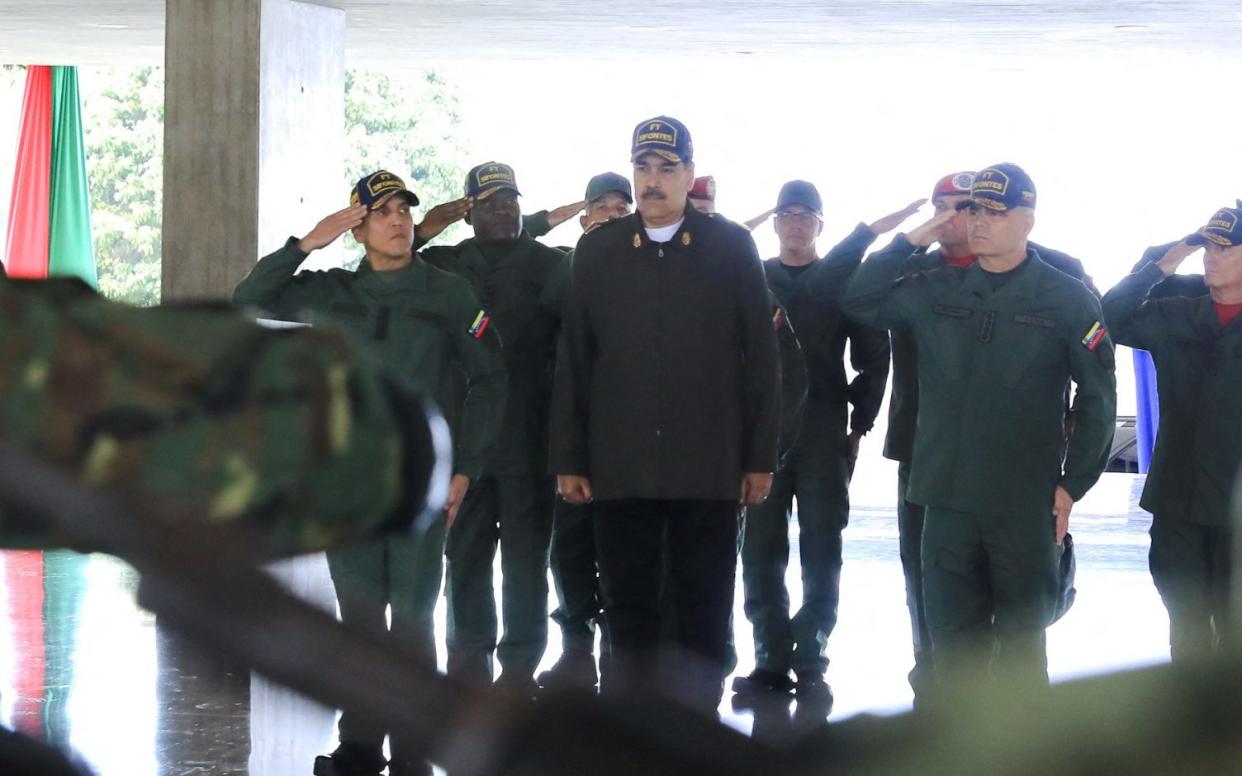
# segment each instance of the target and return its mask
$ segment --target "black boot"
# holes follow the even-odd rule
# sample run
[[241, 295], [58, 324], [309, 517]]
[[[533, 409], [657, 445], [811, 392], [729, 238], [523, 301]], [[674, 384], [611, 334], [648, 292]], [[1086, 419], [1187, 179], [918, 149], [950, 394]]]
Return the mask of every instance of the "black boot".
[[388, 763], [383, 756], [381, 747], [353, 742], [342, 742], [331, 755], [315, 757], [313, 776], [378, 776]]
[[538, 683], [543, 690], [592, 690], [598, 682], [598, 675], [594, 655], [590, 653], [567, 653], [561, 656], [550, 669], [539, 674]]
[[743, 695], [787, 694], [796, 687], [787, 672], [782, 672], [761, 668], [755, 668], [749, 675], [735, 677], [732, 684], [732, 688], [735, 693]]

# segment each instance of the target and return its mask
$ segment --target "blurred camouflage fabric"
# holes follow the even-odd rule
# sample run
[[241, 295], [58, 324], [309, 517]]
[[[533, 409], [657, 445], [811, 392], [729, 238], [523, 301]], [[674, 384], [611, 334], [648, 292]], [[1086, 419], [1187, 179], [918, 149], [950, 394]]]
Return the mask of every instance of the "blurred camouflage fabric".
[[[0, 438], [73, 472], [82, 483], [116, 491], [130, 505], [150, 507], [170, 518], [245, 523], [262, 537], [267, 554], [291, 554], [338, 546], [373, 533], [388, 522], [410, 523], [426, 492], [430, 455], [422, 455], [421, 472], [410, 468], [429, 443], [427, 421], [416, 405], [345, 333], [330, 329], [268, 330], [223, 305], [140, 308], [107, 301], [77, 280], [24, 281], [0, 278]], [[0, 545], [59, 547], [65, 540], [12, 513], [0, 518]]]

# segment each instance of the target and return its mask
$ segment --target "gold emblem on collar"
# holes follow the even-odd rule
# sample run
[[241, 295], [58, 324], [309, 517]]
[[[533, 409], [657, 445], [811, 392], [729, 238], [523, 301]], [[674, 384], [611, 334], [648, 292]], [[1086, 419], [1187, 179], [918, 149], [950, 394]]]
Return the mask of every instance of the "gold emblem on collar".
[[640, 248], [642, 244], [641, 236], [637, 233], [634, 233], [632, 242], [635, 249]]
[[682, 245], [687, 247], [691, 245], [692, 239], [690, 233], [686, 232], [682, 234], [681, 241]]

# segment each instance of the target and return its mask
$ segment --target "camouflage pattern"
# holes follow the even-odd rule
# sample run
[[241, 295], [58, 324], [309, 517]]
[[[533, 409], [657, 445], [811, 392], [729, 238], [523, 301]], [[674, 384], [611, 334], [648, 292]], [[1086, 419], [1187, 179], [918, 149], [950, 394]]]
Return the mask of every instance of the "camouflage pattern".
[[[345, 333], [329, 328], [268, 330], [229, 309], [202, 306], [141, 309], [107, 301], [76, 280], [0, 281], [0, 438], [71, 470], [85, 484], [119, 491], [132, 503], [150, 505], [169, 516], [199, 514], [214, 522], [246, 521], [255, 524], [276, 554], [312, 551], [339, 545], [373, 532], [392, 518], [410, 478], [402, 476], [408, 453], [401, 401], [388, 380]], [[61, 538], [35, 535], [12, 539], [22, 545], [57, 546]]]

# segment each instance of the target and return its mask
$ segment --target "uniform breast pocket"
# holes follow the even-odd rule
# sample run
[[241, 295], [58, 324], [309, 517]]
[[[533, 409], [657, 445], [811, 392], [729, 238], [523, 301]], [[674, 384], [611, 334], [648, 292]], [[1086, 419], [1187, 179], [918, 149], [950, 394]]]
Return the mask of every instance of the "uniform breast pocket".
[[927, 331], [918, 333], [918, 349], [921, 365], [934, 367], [951, 380], [964, 380], [968, 376], [971, 360], [971, 353], [980, 318], [972, 308], [946, 304], [937, 304], [932, 307], [935, 314]]
[[424, 310], [408, 310], [406, 314], [405, 336], [408, 340], [407, 345], [416, 359], [427, 356], [432, 353], [446, 351], [452, 347], [452, 322], [448, 316]]
[[343, 327], [359, 338], [370, 339], [373, 333], [370, 311], [366, 305], [360, 303], [337, 301], [329, 304], [326, 317], [338, 325]]
[[1060, 324], [1053, 318], [1036, 314], [1018, 314], [998, 317], [995, 360], [1000, 364], [999, 374], [1005, 385], [1014, 386], [1028, 379], [1031, 375], [1068, 376], [1068, 364]]

